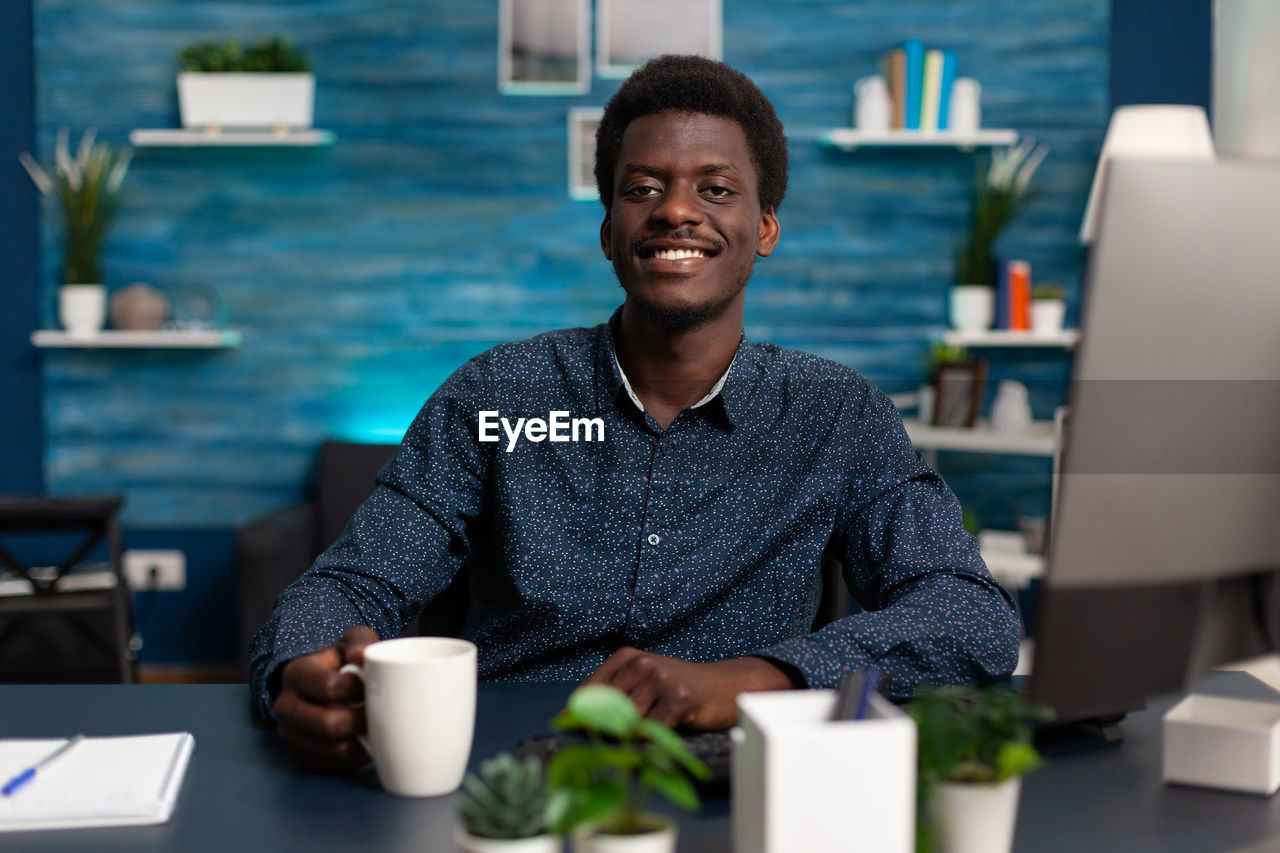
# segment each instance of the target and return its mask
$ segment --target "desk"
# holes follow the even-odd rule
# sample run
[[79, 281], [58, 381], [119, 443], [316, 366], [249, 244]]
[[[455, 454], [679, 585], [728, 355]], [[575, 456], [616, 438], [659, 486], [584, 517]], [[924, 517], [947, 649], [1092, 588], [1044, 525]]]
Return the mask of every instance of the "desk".
[[[35, 685], [0, 687], [0, 735], [56, 738], [79, 731], [99, 735], [191, 730], [197, 745], [172, 822], [164, 826], [0, 835], [0, 848], [26, 851], [220, 851], [453, 850], [454, 797], [409, 801], [381, 793], [371, 770], [350, 779], [297, 774], [272, 734], [252, 726], [244, 685]], [[1160, 784], [1160, 716], [1173, 702], [1163, 701], [1126, 721], [1124, 745], [1092, 750], [1056, 749], [1049, 766], [1025, 780], [1015, 850], [1049, 853], [1056, 851], [1167, 851], [1280, 850], [1280, 797], [1263, 798]], [[562, 705], [572, 684], [480, 684], [473, 766], [543, 726]], [[731, 850], [728, 800], [707, 802], [701, 815], [681, 817], [680, 850], [701, 853]], [[1277, 695], [1242, 672], [1210, 675], [1199, 691], [1259, 699]]]

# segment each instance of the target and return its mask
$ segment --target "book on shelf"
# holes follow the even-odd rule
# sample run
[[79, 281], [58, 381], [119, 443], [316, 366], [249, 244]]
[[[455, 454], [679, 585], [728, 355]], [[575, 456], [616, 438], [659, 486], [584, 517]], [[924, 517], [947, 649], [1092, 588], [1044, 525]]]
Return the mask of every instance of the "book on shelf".
[[891, 113], [890, 128], [896, 130], [904, 129], [904, 106], [906, 63], [904, 48], [899, 47], [889, 52], [882, 57], [881, 63], [883, 75], [886, 81], [890, 99]]
[[1030, 309], [1031, 269], [1028, 261], [1015, 259], [999, 259], [996, 264], [996, 315], [994, 328], [998, 330], [1030, 331]]
[[949, 110], [951, 95], [957, 69], [957, 58], [954, 51], [942, 51], [942, 65], [938, 112], [937, 129], [942, 130], [949, 130]]
[[923, 88], [925, 47], [921, 40], [912, 38], [904, 41], [902, 47], [905, 57], [904, 100], [904, 127], [908, 130], [920, 130], [921, 106]]
[[956, 53], [946, 50], [928, 49], [920, 39], [906, 39], [900, 46], [881, 56], [880, 67], [890, 96], [891, 112], [890, 128], [897, 130], [902, 129], [930, 133], [948, 128], [951, 92], [957, 71]]
[[938, 128], [939, 105], [941, 92], [941, 80], [943, 59], [941, 51], [934, 49], [926, 50], [922, 88], [920, 131], [925, 132], [935, 132]]

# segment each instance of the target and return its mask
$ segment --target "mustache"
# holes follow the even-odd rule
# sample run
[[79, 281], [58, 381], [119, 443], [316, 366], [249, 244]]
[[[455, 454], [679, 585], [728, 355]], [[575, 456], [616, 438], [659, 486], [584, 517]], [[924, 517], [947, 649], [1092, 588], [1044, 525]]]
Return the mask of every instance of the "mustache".
[[631, 248], [634, 253], [639, 253], [651, 242], [663, 240], [682, 241], [695, 241], [711, 247], [718, 253], [725, 249], [725, 244], [720, 240], [704, 237], [689, 228], [679, 228], [651, 233], [639, 237], [632, 241]]

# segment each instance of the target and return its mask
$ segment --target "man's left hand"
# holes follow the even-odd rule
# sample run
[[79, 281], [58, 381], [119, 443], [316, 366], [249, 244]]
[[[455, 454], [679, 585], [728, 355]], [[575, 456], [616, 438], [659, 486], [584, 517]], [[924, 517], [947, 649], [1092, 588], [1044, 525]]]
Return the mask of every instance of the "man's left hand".
[[618, 688], [631, 697], [642, 715], [667, 725], [703, 730], [723, 729], [735, 724], [738, 716], [736, 697], [743, 692], [787, 689], [797, 686], [786, 671], [763, 658], [747, 657], [704, 663], [696, 663], [644, 652], [636, 648], [624, 647], [613, 654], [593, 673], [583, 681], [582, 685], [605, 684]]

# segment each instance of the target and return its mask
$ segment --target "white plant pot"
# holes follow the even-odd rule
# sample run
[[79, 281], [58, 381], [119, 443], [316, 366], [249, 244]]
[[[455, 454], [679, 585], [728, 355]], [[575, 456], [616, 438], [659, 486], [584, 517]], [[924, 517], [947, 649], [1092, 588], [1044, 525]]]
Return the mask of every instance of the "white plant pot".
[[997, 784], [937, 783], [929, 803], [937, 853], [1009, 853], [1012, 848], [1020, 791], [1021, 777], [1015, 777]]
[[59, 320], [65, 330], [73, 337], [92, 337], [103, 329], [106, 316], [106, 288], [100, 284], [75, 284], [61, 286], [58, 290], [57, 296]]
[[661, 822], [664, 826], [661, 830], [635, 835], [618, 835], [595, 833], [578, 834], [574, 836], [572, 843], [573, 853], [676, 853], [677, 829], [674, 821], [662, 815], [648, 814], [647, 816]]
[[960, 331], [971, 332], [978, 332], [990, 329], [995, 319], [995, 296], [993, 287], [986, 285], [956, 285], [951, 288], [950, 294], [949, 319], [952, 327]]
[[182, 72], [177, 77], [181, 122], [185, 128], [262, 128], [279, 129], [312, 127], [315, 79], [312, 73], [206, 73]]
[[1033, 334], [1050, 335], [1058, 333], [1063, 329], [1066, 308], [1064, 300], [1033, 300], [1031, 306], [1031, 324]]
[[457, 826], [454, 833], [455, 844], [464, 853], [560, 853], [562, 846], [560, 837], [546, 834], [534, 837], [511, 839], [484, 838], [469, 834], [462, 826]]

